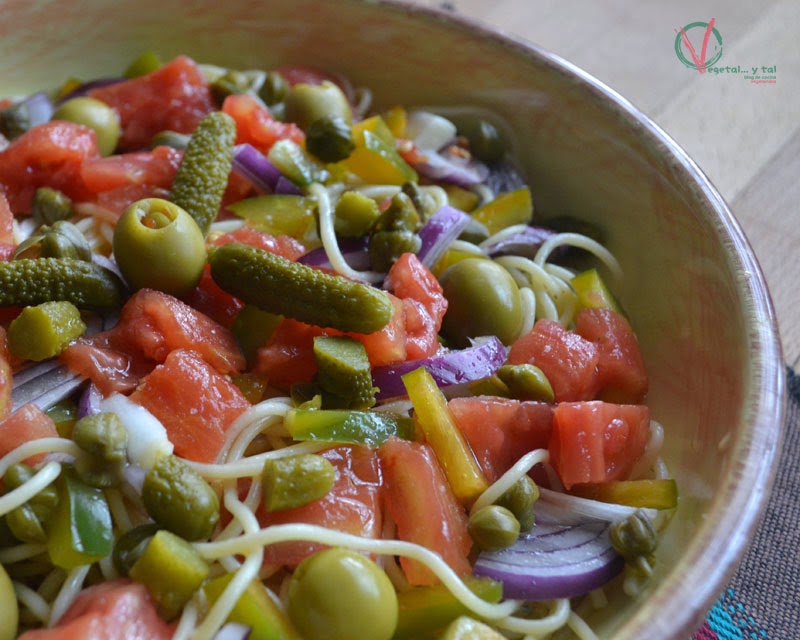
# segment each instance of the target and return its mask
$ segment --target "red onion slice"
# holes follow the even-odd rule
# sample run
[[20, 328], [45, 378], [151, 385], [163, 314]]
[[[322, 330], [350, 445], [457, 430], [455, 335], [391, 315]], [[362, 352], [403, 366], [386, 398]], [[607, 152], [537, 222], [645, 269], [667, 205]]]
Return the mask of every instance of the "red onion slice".
[[[533, 259], [541, 245], [548, 239], [558, 233], [553, 230], [531, 225], [516, 233], [508, 235], [490, 243], [483, 243], [481, 246], [489, 256], [508, 255], [516, 255]], [[565, 246], [558, 249], [566, 250]]]
[[507, 549], [480, 553], [474, 567], [474, 574], [502, 581], [504, 597], [534, 601], [581, 596], [604, 585], [619, 574], [624, 566], [624, 560], [612, 547], [608, 534], [611, 523], [600, 520], [571, 518], [569, 523], [558, 522], [557, 512], [551, 513], [545, 503], [536, 503], [536, 523], [529, 533], [521, 535], [516, 543]]
[[91, 90], [105, 87], [119, 83], [124, 82], [127, 78], [118, 77], [113, 78], [100, 78], [81, 84], [58, 99], [57, 104], [61, 104], [73, 98], [80, 97], [87, 95]]
[[450, 351], [427, 358], [407, 361], [398, 364], [372, 368], [373, 383], [379, 390], [375, 397], [380, 400], [407, 395], [401, 376], [420, 367], [425, 367], [441, 389], [473, 381], [492, 375], [505, 362], [507, 355], [507, 348], [494, 336], [475, 338], [471, 347], [456, 351]]
[[453, 240], [457, 238], [470, 222], [470, 216], [456, 208], [446, 205], [434, 214], [419, 231], [421, 242], [421, 247], [418, 253], [419, 260], [429, 268], [435, 264]]
[[414, 168], [422, 175], [434, 181], [450, 183], [466, 188], [485, 182], [489, 175], [489, 168], [479, 161], [472, 159], [466, 159], [456, 155], [449, 154], [446, 150], [442, 153], [424, 150], [425, 160], [415, 164]]

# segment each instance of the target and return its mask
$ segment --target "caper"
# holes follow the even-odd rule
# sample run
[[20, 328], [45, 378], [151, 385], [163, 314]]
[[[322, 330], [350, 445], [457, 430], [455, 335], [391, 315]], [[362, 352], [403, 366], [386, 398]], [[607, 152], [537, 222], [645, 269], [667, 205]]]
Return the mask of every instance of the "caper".
[[126, 458], [127, 442], [127, 433], [119, 417], [115, 413], [103, 412], [84, 417], [77, 422], [73, 429], [72, 437], [76, 444], [88, 454], [76, 460], [75, 467], [80, 478], [92, 486], [104, 488], [118, 485]]
[[515, 543], [519, 535], [520, 529], [520, 523], [509, 509], [498, 505], [489, 505], [480, 509], [470, 516], [468, 523], [468, 531], [473, 541], [480, 550], [496, 550], [506, 548]]
[[526, 475], [519, 478], [496, 502], [497, 505], [504, 507], [510, 511], [518, 520], [521, 531], [527, 531], [531, 529], [534, 524], [535, 517], [534, 510], [534, 506], [539, 497], [539, 492], [538, 487], [535, 483], [529, 476]]
[[472, 154], [477, 158], [489, 164], [495, 163], [501, 160], [505, 152], [505, 146], [498, 130], [493, 124], [485, 120], [481, 119], [476, 123], [464, 132], [469, 144], [469, 148]]
[[405, 253], [417, 253], [421, 247], [421, 240], [418, 235], [409, 231], [377, 231], [370, 236], [368, 250], [371, 268], [378, 272], [385, 272]]
[[335, 471], [330, 461], [320, 455], [310, 454], [302, 454], [284, 458], [272, 459], [265, 462], [262, 474], [263, 498], [265, 508], [269, 511], [282, 510], [301, 506], [322, 498], [331, 490], [335, 480]]
[[59, 220], [51, 225], [42, 225], [37, 231], [19, 245], [14, 252], [14, 259], [27, 258], [49, 257], [56, 258], [69, 258], [87, 261], [92, 261], [92, 250], [88, 241], [78, 227], [66, 220]]
[[189, 541], [207, 539], [211, 534], [219, 519], [219, 498], [211, 487], [199, 474], [178, 458], [171, 455], [162, 457], [145, 476], [142, 491], [142, 501], [149, 515], [164, 528]]
[[72, 200], [61, 191], [48, 187], [40, 187], [35, 190], [32, 206], [32, 216], [34, 221], [40, 225], [52, 225], [57, 222], [69, 218], [72, 214]]
[[502, 382], [506, 384], [513, 398], [524, 400], [542, 401], [549, 403], [554, 402], [554, 394], [551, 384], [542, 370], [534, 365], [530, 364], [521, 364], [517, 365], [504, 365], [497, 371], [497, 375]]
[[657, 546], [658, 538], [650, 519], [641, 510], [637, 510], [629, 517], [614, 524], [609, 531], [610, 540], [614, 549], [630, 563], [634, 563], [640, 558], [645, 558], [654, 552]]
[[210, 85], [210, 89], [213, 97], [218, 104], [221, 104], [227, 96], [254, 92], [254, 76], [237, 70], [228, 70], [221, 76], [215, 80]]
[[408, 196], [411, 200], [421, 220], [426, 222], [436, 211], [435, 209], [436, 205], [434, 199], [421, 190], [417, 182], [404, 182], [401, 188], [401, 192]]
[[271, 107], [271, 111], [274, 105], [283, 101], [288, 93], [290, 88], [288, 83], [280, 73], [273, 71], [269, 71], [266, 75], [258, 95], [263, 100], [265, 104]]
[[[58, 493], [55, 487], [51, 485], [44, 488], [26, 503], [8, 513], [5, 518], [6, 524], [16, 539], [26, 542], [41, 543], [46, 541], [47, 537], [44, 525], [52, 514], [58, 503]], [[9, 467], [3, 479], [5, 491], [8, 492], [23, 485], [35, 475], [34, 468], [19, 462]]]
[[129, 530], [120, 536], [115, 542], [112, 553], [112, 560], [115, 568], [120, 575], [127, 576], [131, 568], [141, 556], [149, 541], [159, 530], [159, 526], [154, 523], [148, 523]]
[[350, 125], [343, 116], [324, 116], [312, 122], [308, 129], [306, 137], [306, 147], [308, 151], [324, 162], [331, 163], [343, 160], [350, 156], [355, 146]]
[[296, 123], [303, 131], [307, 131], [314, 121], [327, 116], [343, 118], [349, 124], [352, 120], [352, 114], [350, 105], [345, 95], [335, 83], [329, 81], [325, 81], [318, 85], [300, 83], [292, 87], [288, 92], [285, 98], [285, 116], [288, 121]]
[[523, 321], [523, 315], [519, 289], [512, 277], [504, 268], [491, 260], [475, 258], [467, 258], [452, 265], [441, 275], [440, 282], [449, 306], [443, 320], [442, 333], [454, 346], [463, 347], [469, 345], [469, 338], [490, 335], [496, 336], [506, 345], [510, 344], [518, 337]]
[[120, 135], [120, 124], [119, 117], [116, 111], [102, 101], [88, 97], [77, 97], [69, 100], [60, 105], [53, 114], [51, 120], [64, 120], [84, 125], [94, 130], [97, 138], [98, 148], [103, 156], [111, 155], [116, 148]]
[[337, 235], [344, 237], [359, 237], [365, 235], [372, 227], [381, 215], [377, 203], [372, 199], [356, 191], [346, 191], [337, 202], [335, 210], [334, 227]]
[[375, 225], [375, 231], [407, 231], [414, 232], [418, 231], [421, 226], [421, 222], [419, 214], [411, 198], [401, 191], [396, 194], [392, 199], [390, 205], [382, 213]]

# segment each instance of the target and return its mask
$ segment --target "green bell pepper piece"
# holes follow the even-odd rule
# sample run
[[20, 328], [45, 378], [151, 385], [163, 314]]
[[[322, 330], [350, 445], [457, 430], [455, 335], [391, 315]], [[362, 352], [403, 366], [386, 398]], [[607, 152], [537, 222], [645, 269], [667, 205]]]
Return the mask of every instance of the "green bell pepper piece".
[[303, 196], [291, 195], [262, 195], [241, 200], [226, 207], [233, 213], [247, 221], [249, 226], [273, 235], [287, 235], [299, 240], [317, 240], [317, 221], [315, 213], [316, 206], [314, 200]]
[[292, 409], [286, 415], [284, 424], [293, 439], [301, 441], [320, 441], [342, 443], [364, 444], [377, 447], [393, 436], [408, 440], [413, 440], [415, 431], [413, 419], [380, 412], [338, 410]]

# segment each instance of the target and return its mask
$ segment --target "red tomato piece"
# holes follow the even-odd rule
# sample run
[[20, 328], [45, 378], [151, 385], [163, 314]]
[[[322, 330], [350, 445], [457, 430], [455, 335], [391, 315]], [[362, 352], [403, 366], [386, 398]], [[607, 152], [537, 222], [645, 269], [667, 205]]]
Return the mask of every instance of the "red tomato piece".
[[4, 192], [11, 210], [17, 215], [30, 213], [34, 193], [37, 188], [47, 186], [61, 191], [74, 200], [81, 201], [89, 198], [92, 194], [81, 178], [80, 170], [84, 160], [99, 157], [95, 133], [90, 128], [70, 122], [52, 121], [32, 128], [19, 137], [0, 153], [0, 191]]
[[316, 336], [327, 335], [322, 328], [300, 322], [291, 318], [285, 318], [277, 328], [265, 346], [258, 349], [254, 370], [258, 374], [266, 377], [270, 385], [279, 389], [288, 390], [292, 385], [312, 382], [317, 370], [316, 361], [313, 352], [313, 341]]
[[[321, 499], [300, 507], [267, 513], [263, 507], [256, 513], [262, 526], [295, 523], [312, 524], [368, 538], [379, 538], [383, 523], [381, 505], [381, 477], [378, 459], [374, 450], [359, 446], [337, 446], [320, 453], [333, 464], [336, 472], [336, 480], [330, 492]], [[265, 563], [294, 567], [310, 554], [323, 548], [321, 544], [302, 542], [288, 542], [265, 547]]]
[[567, 490], [576, 483], [599, 483], [626, 479], [636, 462], [642, 455], [649, 438], [650, 413], [648, 407], [643, 405], [624, 405], [595, 401], [557, 404], [554, 411], [553, 431], [549, 446], [551, 462]]
[[15, 241], [13, 230], [13, 226], [14, 216], [4, 192], [0, 191], [0, 245], [13, 245]]
[[448, 404], [457, 425], [464, 435], [488, 480], [493, 483], [525, 454], [536, 449], [547, 449], [552, 431], [553, 407], [547, 403], [515, 400], [489, 396], [452, 398]]
[[291, 86], [298, 84], [307, 84], [318, 85], [325, 81], [338, 82], [337, 77], [320, 69], [310, 67], [295, 65], [297, 66], [284, 65], [275, 69], [286, 81]]
[[186, 56], [181, 55], [149, 74], [107, 86], [91, 90], [89, 96], [106, 103], [118, 112], [122, 131], [117, 150], [127, 151], [147, 149], [154, 135], [167, 129], [181, 133], [192, 133], [201, 119], [215, 109], [206, 78], [195, 62]]
[[[467, 530], [467, 514], [456, 499], [432, 450], [428, 444], [392, 438], [378, 449], [384, 480], [385, 508], [396, 524], [398, 539], [421, 545], [438, 554], [460, 577], [472, 573], [468, 558], [472, 542]], [[440, 581], [428, 568], [413, 560], [401, 558], [400, 562], [407, 578], [412, 585], [435, 585]]]
[[[4, 456], [26, 442], [43, 438], [58, 437], [58, 433], [52, 419], [34, 404], [30, 403], [20, 408], [0, 423], [0, 459]], [[44, 458], [44, 454], [39, 454], [24, 460], [28, 464], [35, 464]]]
[[352, 333], [347, 334], [362, 343], [366, 350], [371, 366], [381, 366], [404, 361], [408, 356], [407, 349], [408, 345], [405, 308], [404, 302], [389, 293], [389, 295], [395, 309], [394, 313], [388, 324], [379, 331], [370, 334]]
[[538, 321], [530, 332], [516, 340], [509, 351], [508, 364], [519, 364], [528, 363], [539, 367], [547, 377], [553, 389], [556, 402], [589, 400], [594, 398], [598, 390], [597, 369], [599, 358], [597, 346], [573, 332], [567, 330], [558, 323], [553, 321], [543, 319]]
[[642, 354], [635, 334], [628, 320], [621, 314], [607, 308], [588, 308], [580, 311], [576, 319], [576, 333], [597, 345], [599, 352], [598, 369], [598, 384], [600, 388], [599, 398], [611, 402], [633, 404], [640, 404], [648, 392], [648, 378]]
[[222, 246], [229, 243], [238, 242], [262, 249], [281, 256], [290, 260], [295, 261], [306, 252], [305, 247], [297, 240], [287, 235], [274, 236], [266, 232], [258, 230], [248, 226], [243, 226], [217, 237], [210, 243], [216, 246]]
[[12, 401], [13, 375], [6, 331], [1, 325], [0, 328], [0, 420], [3, 420], [9, 416], [12, 408]]
[[194, 351], [180, 349], [171, 352], [162, 365], [158, 366], [143, 379], [137, 389], [131, 394], [130, 399], [145, 407], [162, 422], [173, 445], [176, 455], [199, 462], [214, 462], [225, 441], [225, 432], [232, 422], [251, 406], [239, 389], [231, 382], [208, 364]]
[[283, 123], [273, 118], [270, 112], [257, 100], [253, 97], [245, 94], [234, 94], [225, 98], [221, 110], [231, 116], [236, 122], [237, 127], [236, 144], [248, 143], [266, 155], [276, 141], [289, 139], [298, 144], [302, 144], [305, 137], [301, 129], [293, 123]]
[[155, 606], [145, 587], [128, 579], [120, 579], [91, 586], [82, 591], [53, 628], [28, 631], [20, 636], [18, 640], [112, 640], [118, 638], [125, 638], [133, 640], [170, 640], [176, 625], [168, 624], [159, 617]]
[[113, 345], [113, 330], [87, 338], [81, 338], [74, 342], [59, 356], [61, 361], [74, 373], [87, 377], [95, 384], [103, 395], [107, 396], [115, 392], [129, 394], [138, 384], [140, 379], [153, 368], [154, 363], [140, 354], [127, 353]]
[[407, 358], [412, 359], [424, 358], [434, 355], [439, 347], [437, 336], [448, 305], [439, 282], [426, 266], [412, 253], [405, 253], [391, 266], [388, 276], [390, 287], [396, 296], [403, 300], [406, 323], [407, 343]]
[[165, 146], [160, 146], [151, 151], [140, 151], [87, 160], [81, 167], [81, 177], [88, 188], [97, 193], [104, 192], [128, 185], [150, 185], [167, 189], [171, 186], [183, 155], [182, 151]]

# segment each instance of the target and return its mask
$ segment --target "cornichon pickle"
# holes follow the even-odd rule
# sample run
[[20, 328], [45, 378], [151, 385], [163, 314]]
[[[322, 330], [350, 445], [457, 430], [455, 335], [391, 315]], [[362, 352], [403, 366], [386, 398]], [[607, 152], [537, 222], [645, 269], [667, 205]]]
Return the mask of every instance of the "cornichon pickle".
[[220, 287], [235, 296], [266, 311], [283, 315], [314, 325], [361, 333], [373, 333], [384, 327], [394, 314], [394, 307], [387, 295], [376, 288], [300, 264], [263, 250], [239, 243], [230, 243], [214, 250], [209, 257], [212, 277]]
[[51, 301], [62, 300], [70, 302], [80, 309], [98, 309], [120, 306], [125, 290], [123, 283], [113, 272], [91, 262], [70, 258], [39, 258], [14, 260], [0, 263], [0, 306], [29, 306]]
[[70, 342], [83, 334], [87, 328], [81, 317], [79, 310], [71, 302], [61, 301], [53, 301], [34, 306], [26, 307], [10, 324], [8, 330], [8, 342], [10, 351], [15, 355], [26, 360], [40, 361], [58, 355], [68, 346]]
[[376, 389], [372, 384], [371, 370], [366, 350], [361, 342], [345, 336], [319, 336], [314, 339], [313, 349], [318, 369], [318, 381], [323, 390], [340, 398], [347, 407], [355, 409], [366, 409], [375, 404], [375, 395]]
[[328, 459], [316, 454], [302, 454], [283, 458], [266, 460], [262, 474], [264, 507], [269, 511], [281, 510], [298, 507], [320, 499], [330, 491], [335, 481], [335, 469]]
[[203, 118], [192, 135], [172, 185], [170, 200], [190, 213], [204, 234], [208, 232], [210, 225], [217, 216], [230, 172], [236, 129], [235, 121], [223, 112], [217, 111], [209, 114]]

